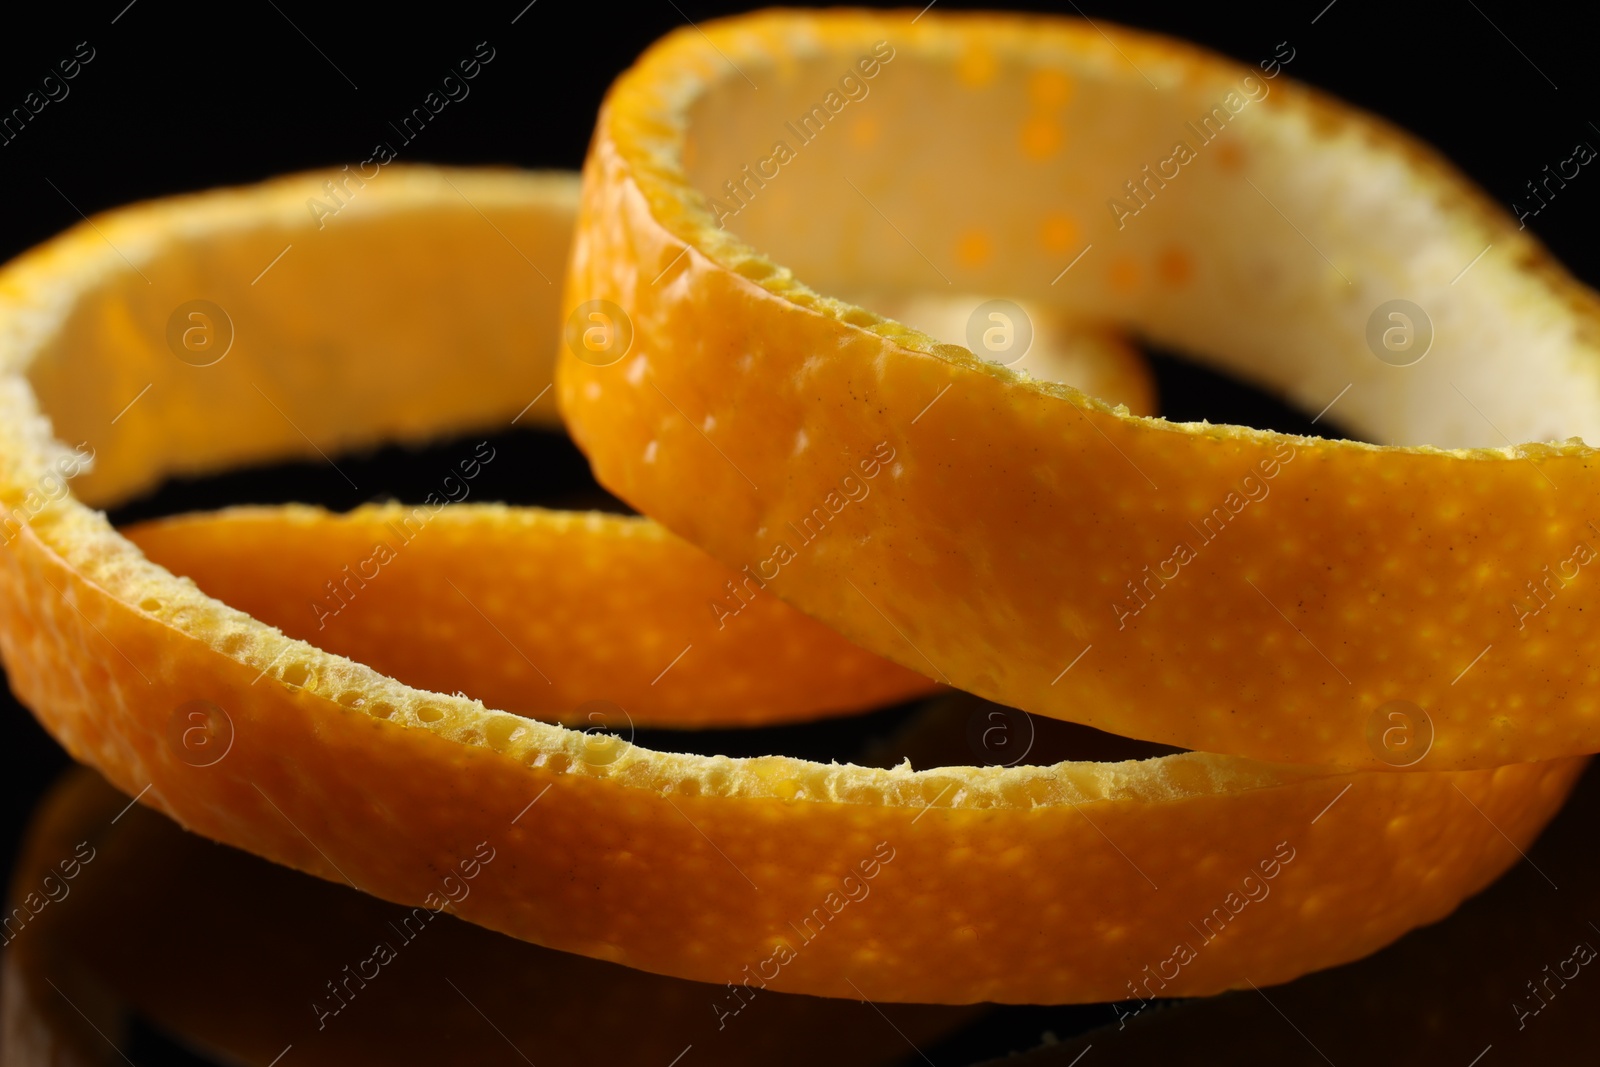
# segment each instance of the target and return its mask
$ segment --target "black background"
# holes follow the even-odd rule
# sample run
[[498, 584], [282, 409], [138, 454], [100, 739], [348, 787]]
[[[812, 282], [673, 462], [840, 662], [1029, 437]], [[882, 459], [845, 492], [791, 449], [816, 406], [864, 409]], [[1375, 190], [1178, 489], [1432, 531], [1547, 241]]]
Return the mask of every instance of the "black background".
[[[7, 258], [98, 211], [136, 200], [365, 159], [392, 117], [405, 113], [482, 40], [498, 53], [462, 101], [406, 148], [405, 161], [577, 168], [605, 87], [651, 40], [680, 25], [735, 12], [739, 5], [663, 0], [627, 4], [565, 0], [405, 7], [257, 0], [231, 5], [114, 0], [101, 4], [12, 5], [0, 17], [0, 113], [8, 112], [84, 40], [96, 51], [61, 101], [50, 104], [9, 144], [0, 145], [0, 254]], [[1578, 140], [1600, 146], [1592, 27], [1584, 30], [1580, 6], [1461, 0], [1411, 4], [1365, 0], [1287, 3], [1084, 3], [1088, 16], [1185, 37], [1253, 65], [1286, 40], [1297, 52], [1286, 72], [1384, 116], [1441, 149], [1505, 206], [1545, 167], [1569, 156]], [[16, 845], [37, 797], [68, 761], [8, 693], [0, 699], [0, 871], [9, 872]], [[118, 518], [293, 496], [350, 505], [325, 468], [306, 467], [169, 488]], [[1159, 359], [1164, 414], [1305, 431], [1304, 418], [1169, 358]], [[1585, 282], [1600, 283], [1600, 256], [1593, 244], [1600, 178], [1584, 170], [1530, 226]], [[496, 464], [501, 480], [491, 491], [512, 501], [562, 501], [587, 483], [582, 459], [561, 442], [526, 435], [510, 445], [538, 459], [538, 484], [518, 480], [512, 464]], [[415, 457], [386, 453], [362, 460], [361, 484], [410, 500]], [[1073, 14], [1073, 5], [1010, 2], [1003, 7]]]

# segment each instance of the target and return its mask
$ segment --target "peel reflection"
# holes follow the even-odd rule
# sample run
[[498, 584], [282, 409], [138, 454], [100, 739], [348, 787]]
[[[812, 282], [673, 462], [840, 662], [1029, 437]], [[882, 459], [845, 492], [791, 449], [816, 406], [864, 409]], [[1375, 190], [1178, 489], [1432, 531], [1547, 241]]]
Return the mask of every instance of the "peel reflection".
[[[77, 769], [63, 779], [38, 809], [13, 880], [7, 914], [48, 877], [59, 883], [58, 861], [78, 859], [70, 889], [19, 927], [5, 953], [0, 1018], [5, 1063], [15, 1066], [119, 1064], [141, 1031], [163, 1033], [215, 1063], [289, 1067], [324, 1064], [597, 1064], [663, 1067], [691, 1047], [684, 1064], [890, 1064], [912, 1054], [907, 1041], [928, 1048], [987, 1010], [912, 1005], [870, 1004], [742, 989], [739, 1014], [717, 1013], [729, 989], [654, 975], [515, 941], [443, 914], [389, 904], [202, 839], [114, 790], [92, 771]], [[478, 879], [512, 875], [474, 856]]]

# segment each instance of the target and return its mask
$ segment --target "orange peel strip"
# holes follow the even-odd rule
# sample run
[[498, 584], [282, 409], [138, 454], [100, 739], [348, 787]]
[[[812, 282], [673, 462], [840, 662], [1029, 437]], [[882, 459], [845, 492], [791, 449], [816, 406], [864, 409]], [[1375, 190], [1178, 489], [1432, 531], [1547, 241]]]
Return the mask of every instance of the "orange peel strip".
[[150, 559], [196, 582], [204, 592], [287, 634], [422, 689], [466, 693], [492, 707], [578, 726], [734, 726], [791, 721], [857, 711], [922, 696], [934, 687], [925, 678], [857, 647], [646, 519], [463, 503], [437, 511], [395, 504], [363, 507], [341, 516], [313, 507], [244, 507], [147, 523], [123, 531]]
[[[659, 753], [620, 744], [599, 752], [584, 734], [405, 686], [363, 665], [284, 636], [153, 563], [74, 495], [50, 495], [0, 552], [0, 647], [13, 689], [72, 755], [196, 832], [398, 903], [439, 903], [440, 875], [487, 843], [498, 872], [456, 906], [462, 918], [547, 946], [710, 983], [757, 981], [783, 991], [925, 1002], [1106, 1000], [1171, 953], [1190, 923], [1227, 904], [1247, 874], [1284, 857], [1274, 888], [1295, 906], [1258, 908], [1249, 937], [1222, 935], [1166, 985], [1169, 996], [1273, 982], [1357, 956], [1445, 913], [1507, 866], [1558, 805], [1584, 761], [1568, 759], [1457, 773], [1354, 773], [1193, 753], [1142, 762], [924, 771]], [[447, 433], [513, 413], [519, 403], [477, 376], [517, 364], [526, 343], [529, 266], [565, 241], [538, 177], [420, 170], [387, 174], [321, 233], [305, 217], [306, 178], [166, 201], [99, 216], [0, 271], [0, 500], [16, 509], [71, 455], [40, 411], [28, 373], [80, 385], [48, 392], [49, 415], [68, 441], [92, 432], [99, 468], [79, 479], [102, 500], [147, 486], [174, 470]], [[200, 278], [207, 298], [254, 327], [209, 374], [169, 375], [128, 413], [125, 384], [159, 370], [169, 309], [192, 296]], [[171, 737], [191, 700], [213, 701], [227, 716], [225, 755], [201, 767]], [[283, 258], [263, 289], [250, 278], [295, 239], [315, 242], [315, 257]], [[252, 380], [296, 384], [288, 410], [274, 411]], [[1433, 831], [1422, 843], [1384, 832], [1399, 818], [1424, 819]], [[482, 313], [470, 345], [459, 337], [461, 307]], [[380, 292], [407, 299], [404, 330]], [[548, 303], [530, 322], [540, 332], [558, 318]], [[504, 252], [504, 235], [525, 239], [515, 258]], [[372, 396], [353, 397], [350, 384], [372, 381]]]
[[[570, 430], [608, 489], [731, 566], [782, 567], [774, 591], [867, 648], [1000, 703], [1182, 747], [1296, 762], [1378, 767], [1367, 728], [1388, 701], [1408, 701], [1430, 716], [1436, 737], [1421, 770], [1483, 767], [1600, 750], [1600, 584], [1581, 565], [1600, 554], [1600, 463], [1583, 442], [1483, 447], [1600, 432], [1600, 310], [1594, 297], [1442, 158], [1384, 123], [1308, 89], [1169, 39], [1061, 18], [929, 12], [770, 12], [678, 31], [654, 46], [609, 91], [589, 153], [568, 301], [611, 300], [633, 321], [633, 348], [610, 367], [561, 356], [557, 389]], [[1105, 318], [1320, 410], [1390, 447], [1132, 416], [1069, 386], [1022, 376], [824, 293], [936, 287], [948, 283]], [[886, 491], [815, 546], [789, 530], [880, 444], [895, 455]], [[1402, 321], [1383, 314], [1394, 298], [1421, 306]]]

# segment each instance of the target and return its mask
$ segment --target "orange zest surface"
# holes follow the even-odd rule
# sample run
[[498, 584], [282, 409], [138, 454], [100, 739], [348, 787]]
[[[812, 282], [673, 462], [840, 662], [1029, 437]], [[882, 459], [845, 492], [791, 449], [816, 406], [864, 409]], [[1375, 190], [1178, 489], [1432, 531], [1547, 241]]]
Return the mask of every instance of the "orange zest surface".
[[[319, 231], [303, 206], [322, 176], [174, 199], [105, 215], [22, 257], [0, 275], [0, 500], [26, 512], [0, 553], [0, 644], [12, 688], [71, 754], [193, 831], [394, 902], [437, 909], [542, 945], [689, 979], [872, 1000], [1058, 1002], [1117, 998], [1155, 972], [1167, 997], [1273, 982], [1358, 956], [1445, 912], [1500, 873], [1556, 809], [1584, 761], [1572, 758], [1456, 772], [1400, 774], [1272, 764], [1195, 752], [1140, 762], [923, 770], [662, 753], [492, 709], [475, 700], [412, 688], [365, 665], [278, 631], [147, 558], [96, 510], [178, 473], [457, 434], [514, 421], [542, 391], [529, 338], [553, 338], [564, 315], [536, 278], [556, 269], [570, 236], [570, 180], [515, 174], [418, 169], [384, 174]], [[168, 319], [199, 291], [240, 326], [226, 358], [198, 368], [166, 348]], [[457, 900], [446, 877], [493, 854], [494, 873]], [[95, 457], [66, 494], [55, 489], [81, 440]], [[1210, 916], [1215, 935], [1175, 962], [1176, 944]], [[877, 486], [894, 486], [893, 463], [867, 445], [850, 463], [879, 462]], [[198, 754], [185, 724], [196, 701], [210, 705]], [[261, 271], [289, 243], [316, 251]], [[1399, 832], [1413, 819], [1430, 827], [1422, 838]], [[1249, 937], [1231, 923], [1250, 907]]]
[[[760, 568], [776, 594], [871, 649], [941, 681], [1015, 707], [1183, 747], [1297, 762], [1379, 767], [1368, 729], [1387, 704], [1402, 700], [1432, 721], [1434, 743], [1417, 770], [1480, 768], [1600, 749], [1600, 585], [1583, 565], [1600, 555], [1600, 528], [1591, 524], [1600, 464], [1575, 434], [1600, 435], [1600, 316], [1595, 298], [1448, 163], [1388, 125], [1308, 89], [1164, 38], [1064, 19], [930, 12], [772, 12], [677, 31], [656, 45], [611, 88], [590, 149], [568, 301], [609, 300], [633, 323], [628, 355], [604, 367], [563, 354], [557, 379], [563, 413], [604, 486], [730, 566]], [[1105, 319], [1280, 393], [1388, 446], [1135, 416], [1067, 384], [1020, 373], [828, 294], [942, 288], [946, 284]], [[801, 528], [845, 473], [893, 453], [875, 496], [814, 539]], [[1400, 297], [1421, 307], [1403, 322], [1381, 312]]]
[[934, 687], [927, 679], [855, 646], [646, 519], [462, 503], [436, 513], [395, 503], [336, 516], [318, 508], [242, 508], [147, 523], [125, 533], [150, 559], [195, 581], [201, 590], [266, 624], [413, 686], [440, 692], [462, 692], [499, 709], [586, 727], [751, 725], [861, 710], [920, 696]]

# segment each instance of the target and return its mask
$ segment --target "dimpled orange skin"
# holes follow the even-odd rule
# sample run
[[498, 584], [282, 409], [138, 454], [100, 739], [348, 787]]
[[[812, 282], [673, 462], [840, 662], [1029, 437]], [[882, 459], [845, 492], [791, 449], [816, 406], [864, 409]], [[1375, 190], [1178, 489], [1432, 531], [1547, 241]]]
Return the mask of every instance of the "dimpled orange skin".
[[[146, 559], [97, 512], [70, 495], [47, 501], [0, 549], [0, 649], [12, 689], [73, 756], [195, 832], [410, 906], [442, 904], [443, 874], [483, 845], [496, 849], [495, 873], [455, 906], [461, 918], [543, 945], [686, 978], [874, 1000], [1064, 1002], [1114, 999], [1233, 894], [1247, 872], [1293, 848], [1272, 893], [1167, 982], [1168, 996], [1274, 982], [1358, 956], [1443, 915], [1506, 867], [1560, 803], [1584, 761], [1573, 759], [1450, 774], [1347, 773], [1196, 753], [1134, 763], [920, 771], [657, 753], [404, 686], [365, 666], [287, 638]], [[174, 376], [171, 391], [100, 435], [94, 491], [101, 501], [157, 482], [173, 468], [216, 469], [230, 456], [311, 455], [332, 426], [343, 443], [441, 436], [513, 414], [519, 403], [471, 380], [524, 351], [525, 306], [500, 235], [460, 204], [462, 193], [538, 257], [564, 241], [558, 192], [536, 176], [416, 169], [365, 190], [362, 211], [319, 234], [316, 260], [280, 262], [266, 290], [249, 281], [287, 240], [312, 236], [302, 205], [315, 177], [172, 199], [97, 217], [0, 271], [0, 502], [18, 508], [64, 452], [24, 375], [35, 361], [78, 387], [49, 394], [54, 426], [101, 434], [126, 402], [120, 375], [164, 367], [160, 328], [171, 307], [190, 297], [196, 260], [210, 265], [211, 298], [263, 331], [292, 330], [305, 344], [240, 346], [212, 375]], [[292, 402], [304, 439], [235, 376], [273, 373], [302, 383]], [[195, 699], [218, 705], [228, 726], [197, 752], [185, 743], [182, 707]], [[409, 325], [376, 346], [364, 340], [391, 325], [382, 293], [413, 295]], [[456, 314], [467, 303], [485, 315], [457, 363], [438, 356], [458, 344]], [[348, 384], [387, 375], [404, 383], [352, 404]], [[192, 453], [176, 448], [176, 434], [221, 443]], [[172, 426], [161, 405], [177, 403], [188, 422]], [[362, 279], [355, 292], [323, 284], [335, 277]], [[555, 325], [549, 304], [532, 328]], [[795, 955], [775, 968], [780, 943]]]
[[[963, 85], [1038, 61], [1071, 80], [1086, 146], [1071, 164], [1097, 173], [1081, 188], [1092, 251], [1054, 288], [1049, 280], [1072, 256], [1007, 247], [983, 279], [992, 290], [1086, 304], [1137, 329], [1222, 354], [1245, 344], [1290, 387], [1326, 403], [1349, 378], [1270, 355], [1332, 337], [1399, 386], [1360, 341], [1368, 309], [1410, 285], [1524, 320], [1557, 333], [1574, 382], [1549, 386], [1588, 403], [1596, 393], [1595, 300], [1445, 163], [1397, 132], [1283, 79], [1206, 154], [1119, 232], [1103, 204], [1170, 140], [1163, 122], [1139, 132], [1148, 99], [1197, 115], [1252, 71], [1178, 43], [1106, 27], [1125, 60], [1090, 27], [1070, 20], [929, 13], [912, 25], [902, 13], [771, 13], [706, 25], [660, 41], [610, 91], [591, 146], [566, 302], [609, 299], [630, 315], [636, 333], [627, 359], [602, 368], [562, 355], [556, 382], [568, 427], [607, 488], [729, 565], [761, 565], [790, 551], [771, 589], [860, 644], [935, 678], [1006, 704], [1180, 747], [1299, 762], [1382, 767], [1368, 725], [1386, 701], [1407, 700], [1427, 712], [1437, 735], [1419, 770], [1483, 767], [1600, 749], [1600, 585], [1586, 571], [1528, 619], [1512, 603], [1540, 604], [1525, 587], [1589, 542], [1600, 471], [1581, 442], [1501, 451], [1394, 448], [1131, 417], [1068, 387], [1023, 379], [804, 285], [862, 285], [860, 276], [933, 274], [907, 243], [935, 262], [958, 189], [979, 192], [961, 166], [986, 154], [959, 150], [937, 160], [847, 155], [831, 124], [722, 228], [679, 157], [705, 158], [754, 102], [780, 92], [808, 101], [884, 39], [896, 49], [861, 108], [913, 146], [927, 116], [940, 112], [939, 145], [955, 138], [956, 108], [970, 107], [974, 127], [1004, 129], [1024, 105], [961, 96]], [[1387, 224], [1340, 221], [1414, 201], [1442, 218], [1426, 271], [1379, 247], [1362, 264], [1390, 287], [1379, 288], [1349, 263]], [[1228, 263], [1195, 249], [1195, 297], [1121, 291], [1138, 255], [1178, 238], [1245, 247]], [[879, 444], [894, 457], [871, 499], [810, 543], [793, 530]], [[968, 212], [1004, 232], [1020, 231], [1062, 198], [1027, 203], [1033, 170], [1012, 163]], [[1340, 187], [1307, 183], [1362, 167], [1405, 184], [1345, 208]], [[758, 116], [723, 165], [733, 180], [767, 134], [792, 138], [775, 116]], [[795, 275], [734, 237], [743, 225], [804, 254]], [[1347, 263], [1349, 284], [1283, 225], [1267, 195]], [[760, 210], [781, 194], [806, 205], [804, 234]], [[1455, 396], [1443, 381], [1389, 428], [1414, 424]], [[1510, 386], [1510, 339], [1494, 385], [1460, 379], [1482, 406]], [[1340, 402], [1375, 426], [1385, 397], [1373, 386]], [[1449, 276], [1492, 242], [1496, 250], [1452, 289]], [[802, 169], [812, 157], [836, 166], [810, 185]], [[733, 203], [708, 168], [704, 187]], [[1459, 417], [1490, 433], [1464, 402]]]
[[123, 532], [151, 559], [194, 580], [204, 591], [269, 625], [422, 689], [466, 693], [496, 708], [589, 727], [752, 725], [845, 713], [910, 699], [936, 688], [925, 678], [858, 648], [646, 519], [462, 503], [439, 511], [396, 505], [367, 506], [341, 516], [310, 507], [232, 509], [147, 523]]

